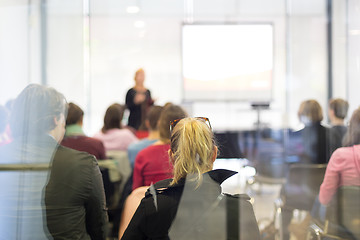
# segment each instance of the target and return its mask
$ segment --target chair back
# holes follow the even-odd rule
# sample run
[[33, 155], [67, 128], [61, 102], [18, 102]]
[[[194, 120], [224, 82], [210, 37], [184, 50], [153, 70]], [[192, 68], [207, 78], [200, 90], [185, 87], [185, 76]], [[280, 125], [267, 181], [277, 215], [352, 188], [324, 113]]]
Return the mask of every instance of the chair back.
[[329, 232], [338, 236], [353, 239], [360, 239], [360, 186], [343, 186], [338, 189], [336, 194], [327, 208], [326, 218], [330, 221], [329, 228]]
[[256, 166], [255, 167], [258, 175], [266, 177], [280, 179], [285, 178], [286, 174], [288, 170], [288, 165], [285, 161], [283, 152], [261, 152], [258, 157]]
[[283, 189], [282, 194], [283, 199], [286, 205], [292, 208], [302, 210], [311, 211], [315, 198], [318, 196], [321, 183], [323, 181], [326, 169], [327, 164], [292, 164], [289, 170], [286, 183]]

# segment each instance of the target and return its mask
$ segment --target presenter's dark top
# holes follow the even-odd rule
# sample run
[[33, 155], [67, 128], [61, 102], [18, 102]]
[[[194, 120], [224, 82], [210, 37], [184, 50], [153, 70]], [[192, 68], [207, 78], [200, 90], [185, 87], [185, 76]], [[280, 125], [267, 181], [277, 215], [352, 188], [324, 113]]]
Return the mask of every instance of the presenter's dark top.
[[146, 96], [144, 103], [136, 104], [134, 103], [135, 96], [138, 92], [133, 88], [129, 89], [126, 95], [126, 105], [130, 112], [130, 114], [128, 120], [128, 126], [130, 126], [138, 130], [144, 119], [148, 108], [149, 108], [149, 106], [153, 105], [153, 101], [151, 97], [151, 92], [148, 90], [142, 93]]

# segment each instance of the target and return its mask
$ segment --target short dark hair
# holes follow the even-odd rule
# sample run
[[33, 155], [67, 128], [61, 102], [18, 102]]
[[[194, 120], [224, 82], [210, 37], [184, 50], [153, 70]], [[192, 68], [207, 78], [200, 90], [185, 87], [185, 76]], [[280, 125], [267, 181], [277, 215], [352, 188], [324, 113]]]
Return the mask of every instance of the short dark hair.
[[31, 134], [41, 134], [46, 133], [55, 128], [54, 117], [59, 119], [62, 113], [66, 118], [67, 110], [67, 104], [64, 96], [53, 88], [44, 86], [37, 84], [30, 84], [20, 93], [14, 102], [10, 118], [10, 125], [12, 136], [15, 137]]
[[78, 123], [79, 121], [83, 119], [84, 113], [82, 109], [77, 105], [71, 102], [68, 105], [68, 112], [66, 120], [66, 125], [70, 125]]
[[353, 113], [350, 120], [349, 125], [349, 126], [343, 140], [343, 146], [346, 147], [347, 147], [355, 145], [360, 144], [360, 107], [358, 107]]
[[170, 137], [171, 139], [170, 132], [170, 121], [187, 117], [187, 114], [180, 106], [176, 105], [170, 104], [165, 107], [164, 108], [161, 113], [158, 125], [159, 135], [160, 133], [160, 138], [163, 142], [170, 143]]
[[347, 115], [348, 110], [349, 106], [348, 102], [346, 100], [339, 98], [334, 99], [330, 100], [329, 104], [329, 108], [333, 110], [336, 117], [344, 120]]
[[146, 116], [146, 120], [148, 120], [150, 125], [151, 130], [156, 130], [158, 129], [157, 125], [162, 111], [163, 109], [163, 107], [159, 106], [151, 106]]
[[108, 130], [116, 128], [120, 129], [122, 127], [121, 124], [125, 108], [126, 107], [120, 104], [116, 103], [108, 107], [108, 108], [106, 111], [104, 118], [104, 125], [102, 129], [103, 134], [104, 133]]

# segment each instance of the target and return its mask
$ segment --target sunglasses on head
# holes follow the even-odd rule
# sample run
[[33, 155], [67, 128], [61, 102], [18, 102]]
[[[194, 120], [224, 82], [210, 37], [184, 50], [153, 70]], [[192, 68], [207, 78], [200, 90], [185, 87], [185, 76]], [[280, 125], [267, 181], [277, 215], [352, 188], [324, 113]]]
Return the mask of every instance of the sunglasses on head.
[[[195, 117], [195, 119], [200, 120], [206, 123], [211, 130], [212, 130], [211, 124], [210, 123], [209, 118], [205, 117]], [[176, 119], [172, 121], [170, 121], [170, 131], [171, 133], [173, 129], [174, 129], [178, 122], [179, 122], [184, 118], [179, 118], [181, 119]]]

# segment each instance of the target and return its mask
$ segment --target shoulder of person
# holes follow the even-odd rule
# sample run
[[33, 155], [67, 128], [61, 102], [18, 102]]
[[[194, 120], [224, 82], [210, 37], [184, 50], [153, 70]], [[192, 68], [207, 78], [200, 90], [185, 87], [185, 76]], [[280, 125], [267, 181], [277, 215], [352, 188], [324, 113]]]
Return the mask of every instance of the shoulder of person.
[[156, 193], [157, 194], [162, 194], [162, 193], [177, 189], [178, 186], [177, 185], [173, 186], [170, 186], [170, 184], [172, 181], [172, 179], [164, 179], [166, 180], [162, 180], [158, 182], [157, 182], [148, 188], [145, 194], [145, 198], [148, 198], [152, 196], [154, 190]]
[[235, 194], [223, 193], [224, 196], [230, 199], [237, 199], [249, 201], [252, 199], [246, 194]]
[[97, 161], [95, 157], [89, 153], [76, 150], [60, 145], [59, 146], [54, 157], [54, 159], [62, 159], [60, 160], [63, 164], [80, 165], [90, 165], [97, 164]]

